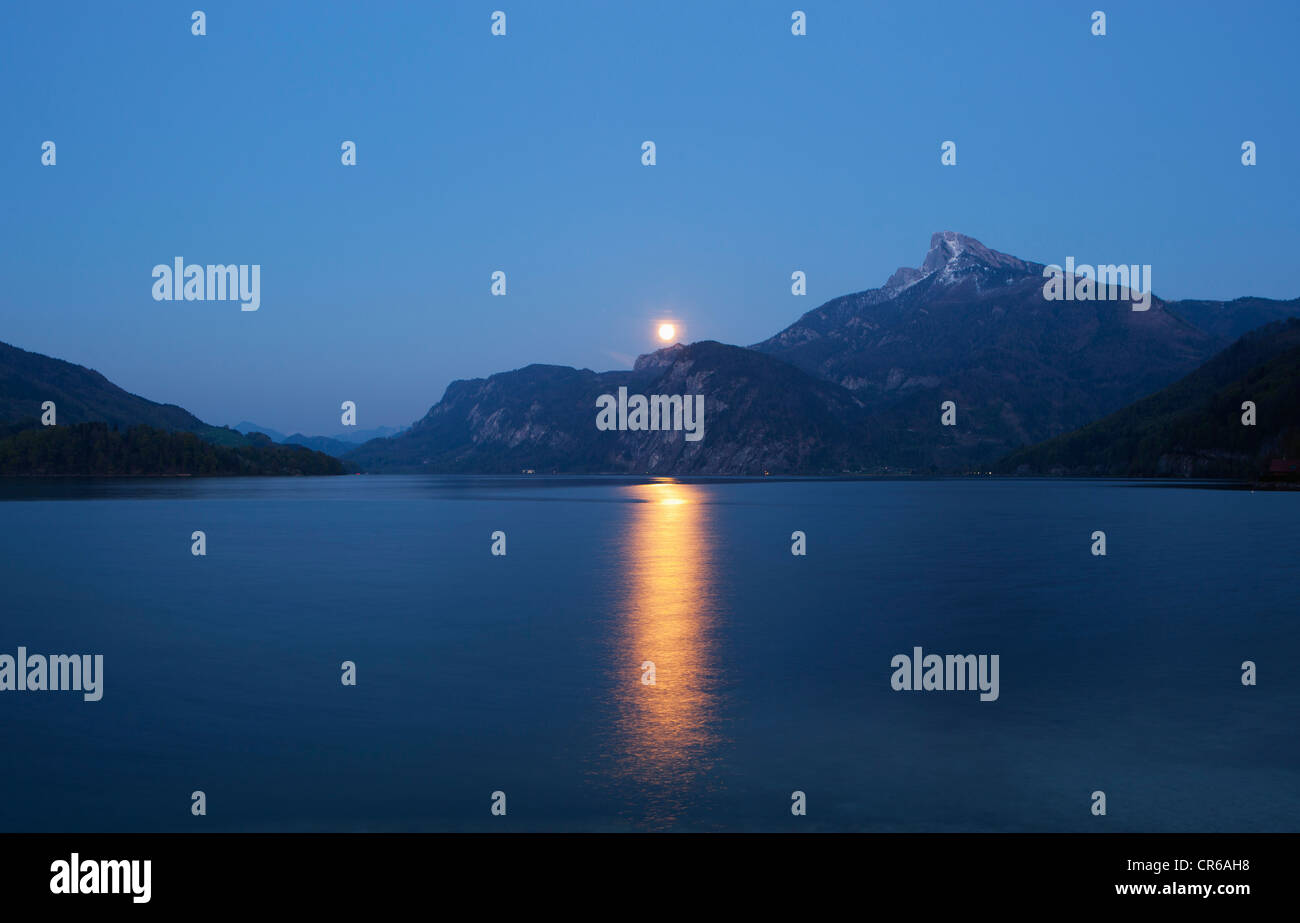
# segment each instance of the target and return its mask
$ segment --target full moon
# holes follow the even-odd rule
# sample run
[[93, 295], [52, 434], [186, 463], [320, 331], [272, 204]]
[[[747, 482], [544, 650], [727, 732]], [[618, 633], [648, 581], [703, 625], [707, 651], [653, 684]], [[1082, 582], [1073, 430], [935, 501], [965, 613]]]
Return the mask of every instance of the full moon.
[[674, 325], [665, 323], [660, 326], [658, 330], [658, 334], [661, 340], [670, 341], [675, 337], [675, 329]]

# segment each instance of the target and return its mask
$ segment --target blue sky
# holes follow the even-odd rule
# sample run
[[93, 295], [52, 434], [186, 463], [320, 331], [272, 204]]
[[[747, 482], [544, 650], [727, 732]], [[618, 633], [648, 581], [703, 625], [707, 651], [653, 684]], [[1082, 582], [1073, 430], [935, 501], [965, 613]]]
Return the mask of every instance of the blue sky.
[[[544, 361], [607, 370], [655, 347], [653, 321], [676, 317], [687, 339], [755, 343], [831, 297], [880, 285], [897, 266], [920, 264], [933, 230], [958, 230], [1027, 260], [1152, 263], [1155, 292], [1165, 298], [1296, 297], [1300, 243], [1297, 105], [1300, 3], [921, 2], [469, 3], [62, 3], [51, 0], [0, 7], [0, 165], [3, 169], [0, 340], [90, 366], [125, 388], [223, 424], [247, 418], [284, 431], [339, 432], [339, 403], [356, 401], [360, 427], [409, 424], [437, 400], [448, 382]], [[151, 269], [180, 255], [193, 262], [261, 264], [262, 309], [252, 314], [229, 302], [154, 302]], [[958, 142], [958, 166], [939, 166], [941, 141]], [[808, 36], [789, 34], [793, 8], [808, 12]], [[1258, 143], [1258, 166], [1240, 166], [1241, 141]], [[507, 271], [509, 295], [490, 296], [490, 274]], [[790, 295], [790, 272], [808, 273], [808, 296]], [[489, 35], [492, 10], [506, 10], [508, 35]], [[341, 141], [358, 143], [357, 167], [340, 165]], [[207, 36], [190, 35], [190, 11], [207, 12]], [[1091, 36], [1089, 14], [1106, 10], [1108, 35]], [[40, 166], [42, 141], [57, 142], [58, 166]], [[641, 141], [656, 141], [658, 165], [640, 165]]]

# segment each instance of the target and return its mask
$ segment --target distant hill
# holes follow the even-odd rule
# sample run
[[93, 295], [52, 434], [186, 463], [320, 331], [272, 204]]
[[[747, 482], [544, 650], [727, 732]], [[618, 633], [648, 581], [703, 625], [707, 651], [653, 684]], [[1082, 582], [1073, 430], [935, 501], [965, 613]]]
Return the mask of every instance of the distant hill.
[[104, 422], [50, 426], [11, 424], [0, 427], [0, 476], [160, 476], [339, 475], [345, 473], [345, 465], [337, 459], [300, 447], [279, 446], [269, 442], [233, 447], [215, 445], [192, 433], [162, 430], [140, 424], [117, 430]]
[[280, 443], [286, 439], [286, 435], [276, 430], [247, 421], [242, 421], [229, 427], [245, 435], [256, 432], [262, 433], [270, 437], [273, 442]]
[[[996, 467], [1003, 473], [1144, 476], [1259, 477], [1274, 457], [1300, 458], [1300, 319], [1274, 322], [1245, 336], [1180, 381], [1082, 429], [1006, 456]], [[1243, 426], [1241, 404], [1247, 400], [1256, 404], [1256, 426]]]
[[[371, 441], [345, 457], [367, 470], [494, 473], [538, 472], [762, 475], [792, 473], [834, 473], [869, 470], [878, 463], [881, 449], [864, 407], [845, 388], [815, 379], [790, 365], [743, 348], [708, 341], [671, 347], [641, 358], [632, 371], [602, 373], [540, 364], [482, 379], [453, 382], [427, 415], [398, 437]], [[597, 430], [597, 397], [616, 393], [622, 385], [632, 394], [705, 394], [704, 438], [697, 442], [686, 441], [682, 432]]]
[[386, 438], [403, 432], [407, 428], [389, 427], [385, 426], [362, 430], [352, 430], [329, 436], [309, 436], [299, 433], [287, 436], [276, 430], [247, 421], [242, 421], [231, 428], [243, 434], [258, 432], [268, 435], [274, 442], [285, 444], [302, 445], [338, 458], [352, 451], [359, 445], [376, 438]]
[[282, 444], [300, 445], [336, 457], [341, 457], [357, 448], [357, 443], [343, 441], [335, 438], [320, 436], [307, 437], [299, 433], [280, 440]]
[[1249, 332], [1276, 320], [1300, 316], [1300, 298], [1287, 301], [1252, 297], [1245, 297], [1226, 302], [1198, 300], [1185, 300], [1166, 303], [1167, 309], [1214, 336], [1228, 340], [1234, 340]]
[[369, 429], [362, 429], [348, 428], [329, 437], [335, 440], [356, 445], [361, 444], [376, 438], [385, 438], [397, 435], [409, 429], [409, 427], [399, 427], [381, 426]]

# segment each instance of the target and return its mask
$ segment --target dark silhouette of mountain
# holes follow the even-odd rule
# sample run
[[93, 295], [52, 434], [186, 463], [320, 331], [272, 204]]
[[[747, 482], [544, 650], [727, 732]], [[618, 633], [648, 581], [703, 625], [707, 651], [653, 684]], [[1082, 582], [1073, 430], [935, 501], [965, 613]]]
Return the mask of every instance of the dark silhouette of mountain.
[[[1188, 376], [1162, 390], [1077, 431], [1010, 454], [996, 466], [1004, 473], [1143, 476], [1258, 477], [1266, 473], [1271, 459], [1300, 457], [1300, 319], [1277, 321], [1248, 334]], [[1243, 425], [1243, 402], [1255, 403], [1256, 425]]]
[[[989, 462], [1018, 447], [1068, 432], [1119, 408], [1187, 374], [1232, 340], [1228, 333], [1245, 322], [1231, 308], [1211, 309], [1212, 302], [1180, 303], [1183, 312], [1153, 295], [1147, 311], [1134, 311], [1129, 301], [1046, 301], [1042, 265], [997, 252], [962, 234], [936, 233], [920, 269], [900, 268], [882, 288], [834, 299], [809, 312], [788, 328], [753, 348], [848, 388], [878, 413], [920, 425], [938, 415], [941, 401], [955, 400], [958, 410], [955, 444], [935, 447], [933, 462], [946, 468]], [[1296, 312], [1300, 303], [1248, 299], [1251, 309], [1240, 316], [1272, 318]], [[1189, 320], [1216, 318], [1208, 331]]]
[[[449, 385], [441, 401], [406, 432], [394, 438], [371, 441], [345, 457], [368, 470], [495, 473], [539, 472], [763, 475], [791, 473], [833, 473], [868, 470], [878, 465], [881, 447], [871, 431], [868, 413], [849, 391], [832, 383], [819, 381], [788, 364], [740, 347], [705, 341], [686, 346], [677, 345], [640, 358], [632, 371], [597, 372], [543, 364]], [[596, 425], [598, 396], [615, 395], [622, 386], [631, 394], [705, 395], [704, 434], [700, 441], [687, 441], [683, 431], [600, 431]]]
[[[265, 434], [246, 435], [233, 429], [208, 425], [179, 406], [154, 402], [125, 391], [92, 369], [0, 343], [0, 429], [5, 475], [79, 473], [190, 474], [344, 473], [332, 459], [301, 454], [305, 450], [279, 451]], [[55, 403], [56, 426], [41, 427], [42, 405], [47, 401]], [[194, 448], [194, 440], [207, 447], [234, 450], [234, 454]], [[201, 466], [203, 470], [184, 470], [186, 462]], [[171, 438], [188, 433], [193, 439]]]
[[43, 427], [33, 421], [29, 424], [7, 424], [0, 427], [0, 476], [157, 476], [338, 475], [346, 472], [341, 461], [305, 448], [275, 445], [268, 439], [237, 447], [216, 445], [190, 432], [163, 430], [140, 424], [120, 430], [100, 421]]

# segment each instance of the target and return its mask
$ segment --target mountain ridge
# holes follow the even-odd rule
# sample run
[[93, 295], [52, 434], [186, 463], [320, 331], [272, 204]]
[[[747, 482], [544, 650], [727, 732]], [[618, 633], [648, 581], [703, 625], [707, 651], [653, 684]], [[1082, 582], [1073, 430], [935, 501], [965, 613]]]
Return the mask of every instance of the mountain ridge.
[[[936, 231], [919, 267], [901, 267], [880, 287], [827, 300], [769, 339], [747, 348], [711, 343], [669, 346], [638, 357], [630, 370], [600, 373], [542, 364], [449, 384], [442, 398], [405, 435], [369, 443], [345, 457], [374, 470], [506, 471], [514, 469], [699, 474], [982, 470], [1013, 451], [1075, 430], [1185, 376], [1229, 343], [1227, 336], [1243, 323], [1219, 302], [1190, 302], [1186, 314], [1206, 318], [1214, 330], [1204, 330], [1154, 293], [1147, 311], [1134, 311], [1128, 301], [1047, 302], [1043, 295], [1045, 265], [998, 251], [963, 233]], [[662, 434], [597, 433], [593, 419], [597, 394], [620, 385], [656, 388], [689, 384], [704, 393], [708, 413], [730, 410], [728, 441], [711, 465], [700, 448], [688, 453], [656, 453], [649, 448]], [[1251, 322], [1300, 313], [1300, 303], [1248, 298]], [[743, 401], [724, 379], [738, 375], [765, 394], [777, 411], [769, 416], [755, 401]], [[802, 389], [806, 420], [791, 416], [791, 395], [778, 389]], [[957, 426], [941, 426], [939, 405], [950, 400], [956, 404]], [[781, 448], [770, 455], [739, 452], [739, 443], [761, 446], [766, 440]]]
[[[510, 473], [559, 470], [572, 473], [715, 474], [839, 473], [871, 466], [873, 449], [864, 408], [843, 388], [811, 378], [796, 368], [740, 347], [708, 341], [672, 347], [640, 358], [632, 370], [604, 372], [541, 364], [449, 384], [441, 400], [404, 435], [371, 442], [345, 457], [367, 469], [414, 470], [447, 473]], [[596, 426], [597, 399], [624, 387], [634, 394], [705, 394], [704, 439], [694, 443], [675, 431], [599, 431]]]
[[[32, 425], [46, 399], [57, 403], [59, 424], [105, 422], [113, 428], [142, 424], [166, 432], [191, 432], [222, 446], [306, 444], [374, 469], [498, 473], [520, 470], [671, 474], [858, 473], [980, 470], [1023, 448], [1070, 433], [1157, 392], [1198, 369], [1244, 332], [1240, 328], [1300, 314], [1300, 298], [1165, 301], [1152, 293], [1147, 311], [1134, 311], [1127, 301], [1049, 301], [1043, 297], [1043, 265], [995, 250], [964, 233], [937, 231], [918, 267], [900, 267], [881, 287], [832, 298], [760, 343], [745, 348], [709, 341], [665, 347], [638, 357], [631, 369], [602, 372], [536, 363], [483, 378], [454, 380], [420, 420], [404, 432], [351, 446], [341, 437], [284, 436], [243, 421], [253, 434], [207, 424], [177, 405], [155, 403], [121, 389], [95, 370], [0, 343], [0, 424]], [[705, 442], [690, 442], [678, 432], [597, 429], [595, 400], [622, 387], [648, 394], [704, 395]], [[956, 426], [941, 426], [940, 405], [955, 403]]]
[[[188, 473], [201, 473], [246, 474], [343, 474], [344, 467], [310, 449], [281, 450], [264, 434], [245, 435], [233, 429], [209, 425], [178, 405], [158, 403], [120, 388], [97, 370], [0, 342], [0, 470], [7, 475], [130, 475]], [[54, 402], [55, 426], [41, 426], [44, 403]]]

